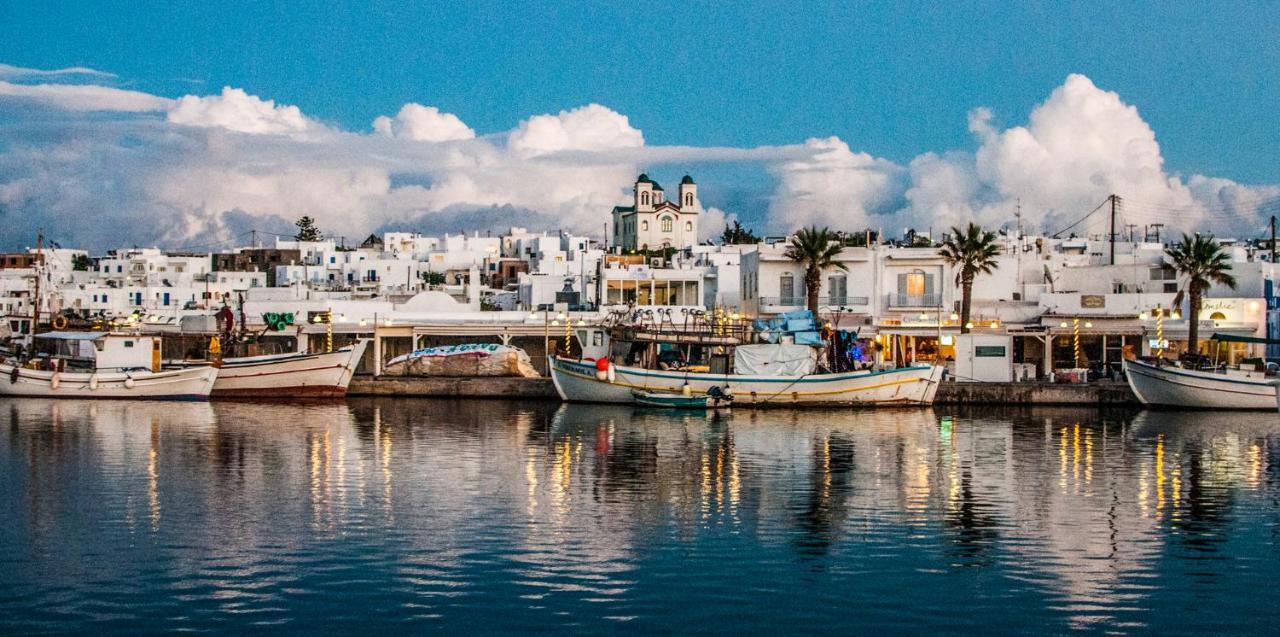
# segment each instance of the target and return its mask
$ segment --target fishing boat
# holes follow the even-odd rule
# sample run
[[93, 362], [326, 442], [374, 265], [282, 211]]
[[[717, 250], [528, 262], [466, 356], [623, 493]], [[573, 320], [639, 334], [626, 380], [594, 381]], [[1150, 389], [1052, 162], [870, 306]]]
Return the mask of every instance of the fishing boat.
[[295, 398], [299, 399], [338, 398], [345, 396], [352, 378], [368, 344], [369, 340], [360, 340], [354, 344], [331, 352], [313, 353], [296, 353], [228, 358], [222, 359], [212, 393], [213, 398]]
[[207, 367], [173, 370], [160, 370], [160, 337], [102, 332], [50, 332], [34, 336], [39, 349], [53, 350], [48, 355], [25, 361], [10, 359], [0, 361], [0, 396], [102, 399], [207, 400], [218, 375], [217, 368]]
[[1277, 385], [1280, 381], [1260, 371], [1237, 369], [1196, 370], [1168, 364], [1155, 364], [1134, 360], [1125, 360], [1123, 366], [1128, 383], [1138, 400], [1145, 406], [1202, 409], [1230, 409], [1247, 410], [1276, 409], [1280, 401], [1277, 397]]
[[696, 325], [691, 327], [631, 325], [612, 326], [605, 334], [602, 350], [577, 360], [564, 356], [549, 356], [549, 369], [560, 398], [572, 402], [642, 404], [662, 395], [705, 397], [717, 392], [732, 396], [734, 406], [908, 406], [932, 404], [944, 372], [941, 366], [919, 365], [834, 372], [818, 368], [819, 353], [826, 345], [818, 336], [811, 317], [789, 317], [790, 332], [764, 335], [750, 328]]

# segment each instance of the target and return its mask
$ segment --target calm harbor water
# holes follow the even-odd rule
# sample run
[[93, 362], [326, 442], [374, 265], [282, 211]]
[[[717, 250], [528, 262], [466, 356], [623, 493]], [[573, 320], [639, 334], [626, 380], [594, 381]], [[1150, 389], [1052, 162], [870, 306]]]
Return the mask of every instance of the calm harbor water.
[[397, 631], [753, 632], [1020, 633], [1084, 631], [1131, 633], [1270, 632], [1280, 617], [1280, 418], [1273, 414], [1107, 413], [1084, 409], [737, 412], [717, 417], [608, 407], [369, 398], [322, 406], [60, 402], [8, 399], [0, 408], [0, 633], [128, 633], [165, 631], [386, 632]]

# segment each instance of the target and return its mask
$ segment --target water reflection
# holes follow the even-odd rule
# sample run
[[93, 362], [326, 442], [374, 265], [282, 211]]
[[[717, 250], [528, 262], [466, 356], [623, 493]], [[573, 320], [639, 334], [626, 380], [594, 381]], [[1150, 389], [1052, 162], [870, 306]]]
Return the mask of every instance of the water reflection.
[[1088, 410], [949, 410], [669, 413], [612, 407], [406, 400], [360, 400], [331, 405], [151, 404], [11, 400], [0, 402], [0, 475], [6, 519], [0, 537], [0, 629], [113, 632], [147, 619], [190, 630], [279, 624], [297, 629], [386, 629], [409, 622], [510, 631], [552, 627], [606, 630], [620, 622], [650, 630], [681, 630], [697, 619], [721, 628], [748, 627], [786, 607], [798, 628], [819, 629], [834, 620], [858, 627], [899, 627], [899, 613], [911, 612], [913, 631], [956, 626], [955, 621], [1012, 631], [1049, 627], [1141, 631], [1231, 626], [1231, 618], [1275, 617], [1270, 581], [1280, 511], [1276, 443], [1280, 422], [1271, 414], [1100, 413]]

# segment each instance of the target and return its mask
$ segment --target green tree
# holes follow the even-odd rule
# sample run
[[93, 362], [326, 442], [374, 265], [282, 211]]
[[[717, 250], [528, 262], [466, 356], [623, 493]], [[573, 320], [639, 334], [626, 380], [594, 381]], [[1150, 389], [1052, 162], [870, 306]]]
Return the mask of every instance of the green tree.
[[420, 273], [422, 278], [425, 283], [430, 286], [434, 286], [443, 285], [445, 281], [445, 276], [443, 273], [430, 271]]
[[299, 241], [319, 241], [323, 239], [323, 235], [316, 225], [314, 219], [309, 216], [304, 216], [296, 221], [297, 231], [294, 238]]
[[947, 264], [956, 269], [956, 283], [961, 289], [962, 296], [960, 317], [961, 333], [966, 334], [970, 332], [970, 321], [972, 288], [974, 281], [979, 274], [991, 274], [998, 266], [996, 259], [1000, 251], [994, 232], [986, 231], [971, 222], [966, 228], [952, 227], [950, 236], [942, 242], [939, 252]]
[[721, 237], [722, 243], [726, 245], [745, 244], [758, 244], [761, 239], [749, 229], [742, 226], [740, 222], [735, 219], [731, 226], [727, 225], [723, 232]]
[[87, 271], [91, 269], [91, 260], [86, 254], [76, 254], [73, 256], [72, 265], [74, 271]]
[[1188, 314], [1188, 353], [1199, 353], [1198, 324], [1202, 295], [1214, 283], [1226, 286], [1232, 289], [1236, 288], [1236, 280], [1230, 273], [1232, 268], [1229, 256], [1215, 240], [1212, 235], [1204, 236], [1198, 234], [1192, 237], [1184, 234], [1181, 241], [1172, 245], [1166, 249], [1166, 253], [1179, 274], [1187, 278]]
[[786, 251], [786, 256], [793, 261], [802, 264], [805, 268], [804, 279], [808, 308], [817, 319], [822, 272], [829, 267], [847, 271], [847, 266], [834, 259], [843, 251], [843, 246], [832, 231], [827, 228], [819, 228], [815, 227], [801, 229], [792, 237]]

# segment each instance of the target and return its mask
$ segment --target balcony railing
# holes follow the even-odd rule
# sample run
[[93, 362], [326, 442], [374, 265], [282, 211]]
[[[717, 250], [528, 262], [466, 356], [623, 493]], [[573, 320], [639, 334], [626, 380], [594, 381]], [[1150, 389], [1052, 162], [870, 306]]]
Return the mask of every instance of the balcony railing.
[[888, 307], [895, 307], [918, 308], [930, 308], [942, 306], [942, 296], [939, 294], [930, 294], [916, 295], [892, 293], [888, 295]]
[[[845, 296], [841, 297], [819, 296], [818, 305], [825, 308], [833, 308], [846, 307], [851, 308], [869, 305], [869, 299], [864, 297]], [[803, 308], [807, 306], [807, 298], [803, 296], [793, 296], [789, 297], [760, 297], [761, 306], [781, 308]]]

